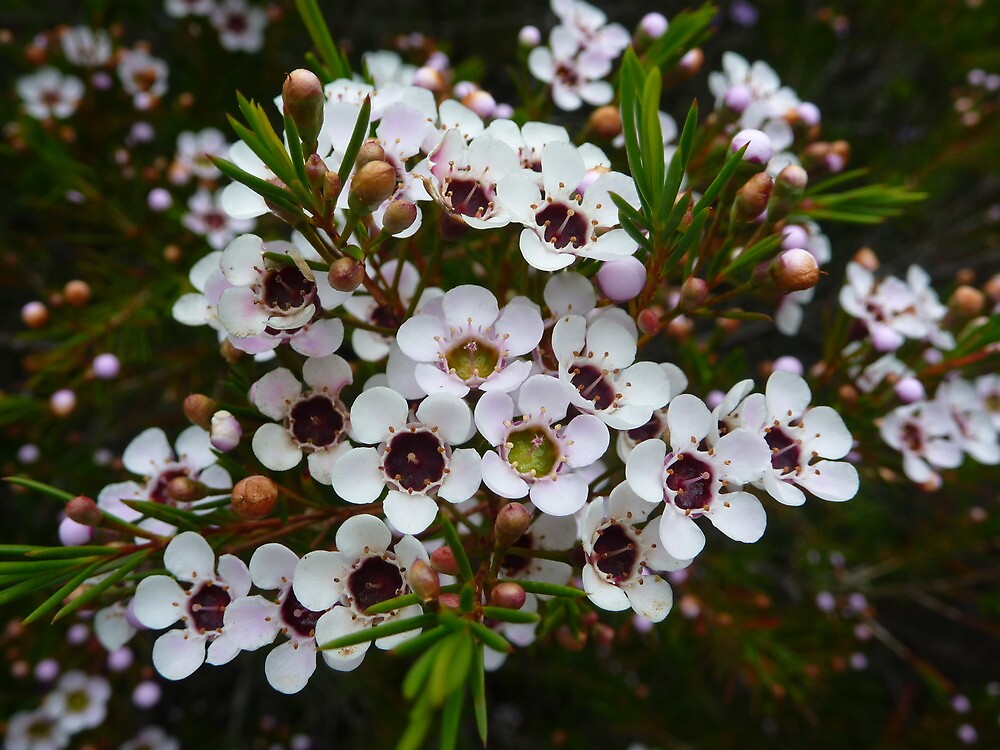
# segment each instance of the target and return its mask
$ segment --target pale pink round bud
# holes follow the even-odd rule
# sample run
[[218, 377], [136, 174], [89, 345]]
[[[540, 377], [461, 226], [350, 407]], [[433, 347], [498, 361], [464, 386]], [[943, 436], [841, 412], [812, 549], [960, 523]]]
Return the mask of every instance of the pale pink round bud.
[[732, 152], [738, 152], [744, 145], [749, 144], [743, 156], [743, 161], [755, 164], [766, 164], [771, 158], [773, 154], [773, 148], [770, 138], [764, 132], [754, 129], [744, 129], [733, 137], [730, 147]]
[[647, 275], [645, 265], [635, 257], [628, 257], [621, 260], [609, 261], [602, 263], [597, 275], [598, 285], [605, 296], [615, 302], [623, 302], [633, 299], [641, 293], [645, 285]]
[[523, 26], [518, 35], [518, 41], [520, 45], [530, 48], [538, 46], [541, 43], [542, 37], [540, 30], [536, 27], [532, 25]]
[[65, 507], [65, 512], [67, 517], [77, 522], [86, 526], [96, 526], [100, 524], [102, 520], [102, 515], [95, 502], [92, 498], [82, 495], [75, 497], [68, 502]]
[[34, 329], [43, 327], [49, 321], [49, 314], [48, 309], [45, 304], [39, 301], [32, 301], [24, 305], [21, 310], [21, 318], [23, 323], [28, 327]]
[[123, 647], [113, 652], [109, 653], [106, 661], [108, 669], [113, 672], [120, 672], [124, 671], [130, 667], [134, 660], [134, 655], [131, 649]]
[[925, 389], [922, 383], [916, 378], [912, 376], [904, 376], [895, 384], [894, 389], [897, 396], [902, 403], [909, 404], [924, 399], [926, 395]]
[[900, 341], [891, 329], [883, 327], [877, 327], [869, 332], [872, 343], [877, 352], [888, 352], [895, 351], [900, 346]]
[[742, 113], [750, 104], [753, 100], [753, 94], [750, 88], [743, 84], [737, 84], [727, 90], [723, 98], [723, 103], [728, 109], [737, 114]]
[[707, 282], [700, 278], [692, 276], [685, 280], [681, 287], [678, 304], [682, 309], [689, 310], [700, 307], [704, 303], [708, 296], [709, 290]]
[[647, 36], [651, 39], [658, 39], [667, 31], [668, 25], [668, 20], [663, 14], [656, 12], [651, 12], [643, 16], [639, 23], [639, 29]]
[[239, 445], [242, 435], [242, 429], [239, 422], [231, 412], [224, 410], [219, 410], [212, 416], [210, 430], [210, 443], [217, 450], [224, 452], [232, 451]]
[[770, 275], [779, 291], [786, 293], [813, 288], [819, 282], [820, 272], [815, 257], [806, 250], [797, 248], [782, 252], [770, 267]]
[[437, 572], [424, 560], [417, 558], [412, 564], [407, 573], [407, 579], [411, 588], [425, 603], [437, 598], [440, 593], [440, 580]]
[[705, 402], [708, 407], [713, 410], [722, 403], [725, 398], [725, 394], [719, 390], [713, 390], [706, 393]]
[[492, 117], [496, 119], [511, 119], [514, 114], [514, 108], [509, 103], [498, 103]]
[[102, 380], [108, 380], [113, 379], [119, 375], [120, 371], [120, 362], [116, 355], [109, 353], [103, 353], [96, 356], [92, 363], [92, 371], [95, 377]]
[[463, 104], [482, 118], [490, 118], [494, 114], [497, 104], [493, 96], [488, 92], [481, 89], [477, 89], [463, 98], [462, 103]]
[[460, 100], [464, 99], [479, 88], [473, 83], [469, 81], [458, 81], [453, 88], [453, 93], [454, 97]]
[[517, 583], [509, 581], [500, 583], [494, 587], [490, 595], [490, 601], [492, 605], [508, 609], [517, 610], [521, 609], [524, 605], [526, 600], [526, 593], [523, 587]]
[[795, 248], [804, 248], [808, 243], [809, 235], [805, 228], [799, 225], [789, 224], [782, 229], [782, 236], [781, 249], [788, 250]]
[[158, 187], [151, 190], [147, 197], [147, 204], [150, 210], [159, 213], [168, 210], [173, 204], [173, 197], [169, 191], [162, 187]]
[[818, 125], [821, 120], [821, 114], [819, 108], [814, 104], [810, 102], [802, 102], [797, 108], [796, 113], [800, 121], [804, 124], [810, 127]]
[[72, 645], [81, 645], [89, 639], [90, 633], [88, 626], [82, 623], [76, 623], [68, 628], [66, 635], [67, 642]]
[[72, 519], [67, 517], [60, 522], [58, 529], [58, 535], [61, 543], [65, 546], [77, 546], [84, 545], [90, 542], [93, 536], [93, 531], [92, 527], [76, 522]]
[[134, 144], [142, 144], [149, 143], [155, 139], [155, 128], [149, 123], [144, 121], [140, 121], [133, 124], [128, 135], [128, 140]]
[[37, 680], [44, 683], [52, 682], [59, 675], [60, 669], [59, 663], [56, 659], [50, 658], [41, 660], [35, 667], [34, 675]]
[[444, 72], [449, 67], [450, 63], [448, 55], [441, 51], [437, 50], [430, 54], [425, 62], [425, 66], [438, 71]]
[[689, 76], [694, 76], [700, 71], [704, 63], [704, 54], [702, 50], [696, 47], [690, 50], [681, 57], [678, 64], [679, 69]]
[[52, 394], [50, 398], [50, 407], [52, 411], [56, 416], [63, 417], [69, 416], [76, 408], [77, 399], [75, 392], [69, 389], [61, 389]]
[[445, 80], [440, 70], [429, 66], [423, 66], [415, 71], [414, 76], [411, 84], [435, 92], [443, 91], [445, 84]]
[[132, 696], [132, 702], [137, 708], [144, 709], [148, 709], [153, 707], [159, 702], [161, 695], [161, 689], [157, 683], [153, 681], [143, 681], [138, 684], [133, 691]]
[[39, 447], [35, 444], [29, 443], [21, 446], [17, 452], [17, 460], [23, 464], [31, 464], [36, 462], [40, 457], [41, 453]]
[[113, 85], [113, 81], [110, 75], [103, 71], [98, 71], [91, 76], [90, 81], [94, 89], [99, 90], [109, 90]]
[[773, 361], [772, 368], [775, 371], [784, 371], [792, 373], [801, 377], [804, 372], [804, 367], [801, 361], [796, 357], [789, 355], [784, 355]]

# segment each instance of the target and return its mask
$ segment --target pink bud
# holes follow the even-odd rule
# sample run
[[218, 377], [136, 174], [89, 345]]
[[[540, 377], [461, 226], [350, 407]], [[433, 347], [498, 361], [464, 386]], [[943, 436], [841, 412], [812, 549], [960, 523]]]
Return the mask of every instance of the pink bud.
[[539, 45], [542, 39], [540, 30], [536, 26], [529, 25], [523, 27], [518, 34], [518, 41], [522, 46], [531, 48]]
[[21, 445], [17, 452], [17, 459], [20, 463], [27, 464], [35, 463], [40, 457], [41, 453], [39, 447], [31, 443]]
[[91, 527], [81, 524], [69, 518], [65, 518], [59, 523], [58, 534], [61, 543], [65, 546], [77, 546], [84, 545], [90, 542], [92, 538], [93, 532]]
[[705, 402], [708, 407], [713, 410], [723, 402], [725, 395], [721, 390], [713, 390], [706, 393]]
[[213, 447], [222, 452], [228, 452], [233, 450], [239, 445], [242, 434], [242, 429], [237, 419], [229, 411], [221, 410], [212, 415], [210, 430], [210, 441]]
[[487, 92], [482, 90], [476, 90], [463, 99], [463, 104], [482, 118], [488, 118], [492, 116], [496, 108], [496, 102], [493, 96]]
[[782, 231], [782, 238], [781, 249], [786, 250], [794, 248], [804, 248], [808, 245], [809, 235], [806, 229], [799, 225], [790, 224], [784, 227]]
[[171, 207], [173, 203], [173, 198], [169, 191], [163, 188], [158, 187], [150, 191], [147, 197], [147, 204], [150, 210], [159, 213], [165, 211]]
[[135, 706], [142, 709], [147, 709], [153, 707], [159, 702], [161, 695], [161, 689], [157, 683], [152, 681], [144, 681], [137, 685], [132, 694], [132, 701]]
[[750, 88], [743, 84], [737, 84], [724, 93], [723, 102], [728, 109], [737, 114], [742, 113], [749, 105], [753, 99], [753, 94]]
[[124, 671], [130, 667], [134, 660], [134, 654], [130, 648], [122, 647], [115, 651], [108, 654], [107, 661], [108, 669], [113, 672], [120, 672]]
[[60, 666], [58, 660], [51, 658], [47, 658], [39, 662], [35, 667], [34, 674], [37, 680], [45, 683], [52, 682], [58, 675], [60, 671]]
[[428, 66], [423, 66], [415, 71], [412, 82], [412, 85], [427, 89], [431, 91], [440, 91], [443, 87], [444, 83], [444, 79], [441, 73], [438, 69]]
[[658, 39], [667, 31], [668, 25], [668, 20], [663, 14], [656, 12], [652, 12], [647, 14], [639, 21], [639, 27], [642, 32], [651, 39]]
[[604, 295], [615, 302], [623, 302], [633, 299], [641, 293], [646, 283], [646, 269], [643, 263], [634, 257], [628, 257], [621, 260], [603, 262], [599, 270], [597, 276], [598, 285]]
[[21, 317], [22, 321], [27, 327], [35, 329], [43, 327], [49, 321], [49, 313], [45, 304], [39, 301], [32, 301], [25, 304], [21, 310]]
[[926, 397], [926, 393], [923, 385], [917, 378], [910, 376], [905, 376], [897, 382], [894, 389], [897, 396], [902, 402], [908, 404], [921, 400]]
[[450, 61], [447, 54], [439, 50], [438, 50], [429, 55], [425, 63], [425, 66], [443, 72], [449, 67]]
[[496, 119], [509, 119], [513, 117], [514, 113], [514, 108], [509, 103], [498, 103], [493, 113], [493, 117]]
[[94, 358], [92, 365], [92, 370], [95, 377], [102, 380], [108, 380], [116, 378], [120, 371], [120, 361], [113, 353], [103, 353]]
[[744, 161], [756, 164], [766, 164], [771, 158], [773, 154], [773, 148], [770, 138], [764, 132], [754, 129], [744, 129], [733, 137], [730, 148], [734, 153], [740, 150], [744, 145], [750, 144], [742, 157]]
[[811, 127], [819, 124], [821, 120], [821, 114], [819, 108], [814, 104], [810, 102], [802, 102], [797, 109], [797, 113], [800, 120], [806, 125]]
[[90, 80], [94, 89], [99, 90], [107, 90], [111, 88], [113, 84], [113, 81], [110, 75], [102, 71], [93, 73]]
[[80, 645], [86, 642], [90, 636], [90, 631], [87, 625], [80, 623], [76, 623], [68, 628], [66, 635], [66, 641], [72, 645]]
[[65, 417], [71, 414], [76, 409], [76, 396], [75, 392], [69, 389], [62, 389], [52, 394], [50, 398], [50, 408], [56, 416]]
[[796, 357], [790, 355], [786, 355], [778, 358], [774, 361], [772, 366], [774, 371], [786, 371], [802, 377], [804, 370], [802, 362]]
[[473, 83], [469, 81], [459, 81], [454, 85], [453, 94], [456, 98], [460, 100], [464, 99], [479, 88]]

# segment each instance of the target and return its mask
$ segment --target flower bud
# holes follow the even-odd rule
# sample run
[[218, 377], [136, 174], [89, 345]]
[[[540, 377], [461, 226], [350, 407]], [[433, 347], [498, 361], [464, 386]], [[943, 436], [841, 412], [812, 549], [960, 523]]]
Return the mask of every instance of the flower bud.
[[217, 405], [214, 400], [205, 395], [196, 393], [188, 395], [184, 400], [183, 405], [183, 411], [189, 422], [202, 428], [207, 430], [211, 428], [211, 424], [212, 418], [217, 409]]
[[591, 114], [588, 121], [589, 127], [598, 138], [605, 140], [612, 140], [622, 132], [622, 121], [619, 109], [613, 105], [606, 105], [597, 108]]
[[91, 367], [94, 377], [103, 380], [108, 380], [116, 378], [120, 372], [120, 362], [117, 356], [111, 353], [103, 353], [96, 356], [93, 361]]
[[586, 646], [587, 640], [587, 632], [581, 629], [574, 633], [572, 629], [567, 625], [561, 625], [556, 632], [556, 642], [562, 648], [568, 651], [580, 651]]
[[986, 283], [983, 288], [984, 291], [991, 301], [995, 303], [1000, 301], [1000, 273], [993, 275]]
[[86, 496], [82, 495], [75, 497], [66, 504], [65, 509], [66, 517], [77, 523], [90, 527], [99, 526], [102, 520], [102, 515], [97, 505], [93, 499]]
[[438, 598], [438, 603], [442, 608], [456, 612], [459, 612], [461, 607], [461, 600], [459, 594], [455, 593], [443, 593]]
[[494, 527], [494, 536], [496, 547], [500, 549], [505, 549], [515, 544], [526, 532], [532, 521], [532, 513], [523, 504], [516, 502], [510, 502], [498, 511]]
[[733, 153], [737, 152], [745, 145], [749, 144], [742, 158], [744, 162], [760, 165], [766, 164], [771, 158], [773, 154], [773, 148], [770, 138], [764, 132], [754, 129], [745, 129], [735, 135], [730, 144], [730, 148]]
[[90, 542], [93, 536], [93, 532], [92, 527], [81, 524], [69, 518], [64, 518], [60, 523], [58, 529], [58, 535], [61, 543], [65, 546], [75, 546], [84, 545]]
[[278, 496], [278, 487], [270, 478], [258, 475], [241, 479], [234, 487], [232, 491], [232, 508], [235, 514], [246, 519], [254, 520], [266, 517], [274, 510]]
[[667, 31], [668, 25], [668, 20], [663, 14], [656, 12], [650, 12], [643, 16], [639, 23], [639, 30], [652, 41], [659, 38]]
[[476, 89], [463, 98], [461, 103], [482, 118], [486, 119], [493, 116], [497, 106], [495, 98], [488, 92], [481, 89]]
[[322, 84], [315, 74], [306, 69], [295, 69], [286, 77], [282, 90], [282, 101], [285, 112], [290, 116], [298, 131], [301, 139], [311, 152], [315, 150], [317, 139], [323, 123], [323, 116], [326, 100]]
[[784, 355], [776, 359], [772, 364], [772, 371], [785, 371], [790, 372], [801, 377], [804, 372], [804, 368], [802, 362], [796, 357], [789, 355]]
[[381, 144], [374, 140], [369, 140], [362, 143], [355, 161], [355, 168], [359, 170], [365, 165], [374, 161], [385, 161], [385, 152]]
[[750, 104], [753, 100], [753, 93], [749, 87], [743, 84], [737, 84], [726, 91], [723, 97], [723, 103], [726, 108], [736, 114], [741, 114]]
[[439, 573], [452, 576], [458, 576], [460, 571], [454, 553], [448, 545], [443, 545], [430, 553], [429, 557], [431, 567]]
[[322, 189], [324, 199], [329, 206], [331, 210], [336, 204], [342, 191], [342, 184], [338, 173], [330, 171], [325, 174]]
[[351, 257], [346, 256], [337, 259], [331, 265], [328, 274], [328, 280], [331, 286], [336, 290], [344, 292], [352, 292], [361, 284], [365, 274], [365, 268], [363, 263]]
[[690, 277], [684, 281], [681, 287], [680, 296], [678, 304], [683, 310], [691, 310], [699, 307], [706, 301], [709, 291], [707, 282], [702, 279], [695, 277]]
[[324, 188], [327, 173], [329, 171], [323, 159], [318, 154], [314, 153], [309, 155], [305, 165], [306, 176], [310, 186], [317, 192], [322, 192]]
[[49, 314], [48, 309], [45, 304], [39, 301], [32, 301], [24, 305], [21, 310], [21, 317], [22, 321], [27, 327], [35, 329], [40, 328], [46, 325], [49, 319]]
[[383, 227], [385, 231], [392, 235], [400, 234], [410, 228], [416, 220], [417, 214], [417, 207], [415, 203], [408, 200], [398, 199], [389, 203], [383, 216]]
[[395, 192], [397, 183], [396, 169], [385, 161], [375, 160], [366, 163], [356, 171], [351, 183], [350, 194], [351, 198], [370, 210], [374, 210]]
[[53, 413], [59, 417], [67, 417], [75, 410], [77, 401], [76, 395], [74, 391], [70, 389], [60, 389], [51, 395], [50, 400], [50, 407]]
[[704, 54], [702, 50], [696, 47], [690, 50], [682, 56], [678, 63], [679, 70], [687, 76], [692, 77], [698, 74], [704, 65]]
[[880, 266], [880, 262], [874, 251], [868, 247], [861, 247], [855, 254], [852, 260], [857, 263], [865, 269], [873, 273], [878, 270]]
[[759, 172], [751, 177], [738, 191], [733, 204], [731, 219], [734, 223], [746, 223], [751, 222], [759, 217], [767, 207], [774, 185], [772, 178], [766, 172]]
[[518, 43], [524, 47], [531, 48], [538, 46], [542, 40], [542, 36], [540, 31], [536, 26], [528, 25], [521, 28], [518, 34]]
[[605, 296], [615, 302], [624, 302], [635, 298], [641, 293], [646, 284], [647, 274], [644, 264], [635, 257], [627, 257], [620, 260], [603, 262], [598, 270], [597, 279], [598, 285]]
[[415, 70], [411, 84], [437, 93], [443, 91], [446, 85], [446, 81], [441, 71], [426, 65]]
[[985, 296], [983, 292], [971, 286], [963, 285], [956, 288], [950, 298], [948, 304], [949, 310], [955, 315], [962, 318], [973, 318], [981, 313], [985, 305]]
[[186, 476], [177, 476], [170, 480], [167, 485], [167, 492], [175, 501], [190, 503], [204, 498], [208, 493], [205, 485]]
[[490, 603], [495, 606], [502, 607], [508, 609], [519, 610], [524, 606], [526, 599], [526, 593], [524, 589], [520, 584], [510, 581], [500, 583], [493, 588], [490, 595]]
[[73, 307], [81, 307], [87, 303], [91, 297], [91, 290], [89, 286], [85, 281], [79, 280], [71, 280], [65, 286], [63, 292], [66, 301]]
[[818, 282], [820, 275], [819, 267], [814, 257], [808, 251], [801, 249], [792, 249], [781, 253], [772, 263], [769, 269], [771, 277], [779, 291], [786, 293], [813, 288]]
[[778, 175], [774, 184], [774, 188], [767, 208], [768, 212], [768, 217], [771, 222], [777, 222], [789, 215], [795, 208], [801, 199], [808, 182], [808, 174], [802, 167], [795, 165], [787, 165]]
[[225, 410], [219, 410], [212, 415], [210, 426], [210, 443], [217, 450], [224, 452], [232, 451], [239, 445], [242, 435], [242, 429], [239, 422], [233, 414]]
[[786, 250], [797, 248], [803, 248], [807, 246], [809, 239], [809, 233], [804, 227], [794, 224], [789, 224], [781, 229], [782, 236], [781, 249]]
[[438, 575], [427, 562], [417, 557], [410, 567], [407, 573], [407, 578], [410, 587], [425, 603], [435, 599], [440, 595], [440, 581]]
[[926, 393], [923, 384], [916, 378], [912, 376], [904, 376], [894, 385], [894, 390], [900, 401], [906, 404], [912, 403], [921, 400], [926, 397]]
[[649, 335], [654, 334], [660, 330], [660, 321], [658, 313], [650, 308], [645, 308], [637, 315], [637, 326], [642, 333]]

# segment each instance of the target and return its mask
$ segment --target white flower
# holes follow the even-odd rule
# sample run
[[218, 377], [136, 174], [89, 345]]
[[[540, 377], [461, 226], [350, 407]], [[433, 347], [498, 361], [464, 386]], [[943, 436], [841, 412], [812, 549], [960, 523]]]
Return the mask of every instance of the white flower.
[[564, 383], [547, 375], [534, 375], [525, 381], [519, 392], [517, 406], [521, 418], [514, 420], [514, 400], [505, 393], [494, 391], [485, 393], [475, 408], [475, 422], [480, 432], [496, 450], [484, 453], [482, 465], [483, 482], [494, 492], [502, 497], [519, 498], [529, 495], [536, 508], [553, 515], [568, 515], [580, 509], [588, 497], [588, 482], [574, 470], [591, 465], [603, 455], [610, 443], [606, 425], [593, 415], [583, 414], [575, 417], [564, 427], [562, 423], [574, 389]]
[[967, 454], [980, 463], [988, 465], [1000, 464], [1000, 446], [996, 430], [991, 420], [990, 416], [972, 383], [963, 379], [956, 377], [942, 382], [936, 391], [935, 400], [943, 404], [952, 417], [952, 433], [955, 441]]
[[631, 42], [631, 35], [620, 23], [608, 24], [606, 14], [598, 8], [580, 0], [551, 0], [552, 11], [560, 19], [560, 25], [568, 29], [578, 41], [581, 47], [591, 52], [604, 56], [610, 60], [618, 57]]
[[180, 750], [180, 744], [177, 739], [167, 734], [160, 727], [154, 726], [144, 727], [134, 738], [120, 745], [119, 750]]
[[251, 401], [265, 416], [282, 422], [264, 424], [255, 433], [251, 443], [254, 453], [265, 466], [275, 471], [284, 471], [298, 466], [305, 452], [311, 477], [320, 483], [330, 484], [332, 467], [351, 446], [344, 442], [349, 426], [348, 410], [339, 397], [341, 390], [353, 381], [350, 365], [339, 356], [333, 354], [326, 357], [308, 359], [303, 366], [303, 377], [309, 389], [305, 393], [299, 380], [286, 368], [279, 368], [268, 373], [251, 387]]
[[615, 192], [632, 205], [638, 205], [638, 196], [632, 179], [618, 172], [603, 172], [581, 193], [580, 187], [588, 173], [583, 158], [574, 145], [556, 141], [545, 146], [542, 152], [542, 177], [544, 197], [534, 179], [521, 173], [509, 175], [497, 184], [498, 197], [515, 220], [525, 226], [520, 236], [519, 247], [526, 261], [538, 270], [553, 271], [569, 266], [578, 257], [611, 260], [632, 256], [638, 246], [623, 229], [613, 229], [619, 223], [618, 212], [608, 193]]
[[755, 496], [740, 490], [722, 492], [760, 479], [769, 464], [770, 451], [763, 438], [746, 429], [736, 429], [726, 434], [711, 448], [703, 449], [700, 444], [709, 434], [714, 424], [711, 413], [702, 401], [693, 395], [682, 394], [671, 401], [667, 411], [670, 451], [662, 440], [651, 439], [637, 445], [628, 457], [626, 475], [629, 487], [647, 502], [665, 504], [660, 527], [660, 536], [666, 551], [679, 559], [692, 559], [704, 548], [705, 536], [693, 519], [705, 516], [722, 532], [736, 541], [755, 542], [762, 536], [767, 521], [763, 507]]
[[165, 0], [165, 9], [168, 15], [177, 18], [190, 15], [195, 16], [206, 16], [210, 14], [214, 7], [215, 0]]
[[[183, 184], [193, 175], [204, 180], [216, 180], [221, 174], [217, 167], [210, 161], [209, 156], [223, 157], [227, 154], [229, 147], [224, 134], [215, 128], [207, 128], [200, 131], [184, 131], [178, 135], [175, 157], [169, 171], [170, 181], [176, 184]], [[221, 195], [219, 201], [221, 206]]]
[[221, 192], [212, 193], [206, 189], [200, 187], [188, 201], [188, 212], [184, 214], [181, 221], [184, 226], [194, 233], [205, 237], [209, 245], [215, 250], [221, 250], [232, 241], [237, 234], [250, 231], [254, 228], [256, 221], [252, 219], [236, 219], [231, 217], [222, 209], [220, 200]]
[[404, 322], [396, 336], [401, 351], [416, 363], [414, 372], [417, 383], [427, 394], [442, 391], [463, 397], [472, 389], [509, 392], [521, 384], [530, 372], [531, 362], [514, 359], [533, 350], [541, 338], [543, 326], [538, 308], [523, 298], [516, 298], [500, 310], [492, 293], [478, 286], [462, 285], [427, 303], [422, 313]]
[[914, 483], [935, 485], [940, 483], [940, 477], [935, 470], [939, 468], [955, 468], [962, 464], [962, 447], [954, 440], [954, 428], [951, 415], [945, 403], [936, 399], [899, 406], [883, 418], [878, 428], [884, 441], [902, 454], [904, 474]]
[[984, 412], [988, 414], [995, 430], [1000, 432], [1000, 374], [992, 373], [978, 377], [973, 385], [980, 399], [981, 407]]
[[630, 489], [626, 481], [614, 488], [608, 500], [596, 499], [588, 505], [581, 520], [581, 538], [586, 561], [582, 572], [583, 584], [589, 598], [596, 606], [609, 611], [619, 611], [631, 608], [639, 615], [655, 623], [664, 619], [672, 607], [673, 597], [669, 583], [660, 576], [648, 571], [674, 571], [688, 566], [692, 560], [679, 560], [667, 553], [661, 544], [659, 529], [662, 516], [649, 521], [641, 530], [636, 527], [645, 522], [652, 507]]
[[771, 451], [770, 470], [766, 470], [757, 485], [767, 491], [773, 498], [786, 505], [800, 505], [806, 501], [802, 487], [823, 500], [844, 501], [856, 496], [859, 486], [858, 470], [847, 461], [827, 460], [843, 458], [851, 449], [852, 439], [840, 415], [828, 406], [809, 407], [811, 392], [805, 381], [798, 375], [780, 370], [772, 373], [767, 382], [765, 394], [751, 394], [739, 406], [740, 425], [763, 435]]
[[6, 727], [5, 750], [60, 750], [68, 745], [70, 733], [63, 728], [56, 717], [48, 714], [43, 708], [33, 711], [20, 711], [11, 716]]
[[541, 152], [548, 143], [557, 141], [566, 143], [570, 142], [569, 134], [564, 127], [544, 122], [528, 122], [521, 126], [510, 120], [500, 119], [491, 122], [486, 128], [485, 133], [503, 142], [515, 151], [523, 169], [541, 175]]
[[726, 52], [723, 56], [723, 72], [714, 72], [709, 75], [709, 86], [716, 99], [716, 108], [739, 99], [739, 105], [734, 108], [740, 113], [737, 129], [744, 128], [760, 129], [768, 135], [776, 152], [786, 150], [793, 142], [793, 132], [785, 116], [793, 113], [800, 103], [798, 96], [790, 88], [781, 86], [780, 80], [775, 71], [763, 61], [757, 61], [752, 64], [736, 53]]
[[559, 108], [569, 111], [578, 109], [584, 102], [596, 106], [609, 103], [613, 98], [613, 86], [603, 79], [612, 69], [611, 59], [601, 50], [580, 49], [578, 35], [569, 27], [560, 25], [553, 29], [549, 38], [550, 47], [540, 46], [531, 50], [528, 57], [529, 70], [536, 79], [551, 85], [553, 100]]
[[[616, 450], [620, 459], [625, 463], [629, 455], [636, 445], [647, 440], [663, 437], [668, 429], [667, 422], [667, 408], [665, 407], [653, 411], [648, 421], [644, 424], [634, 428], [618, 432], [616, 443]], [[666, 376], [669, 386], [669, 394], [674, 397], [684, 392], [688, 385], [688, 379], [680, 368], [670, 363], [660, 363], [660, 367]]]
[[132, 96], [135, 107], [141, 110], [147, 109], [167, 91], [168, 66], [163, 60], [152, 56], [143, 49], [122, 51], [117, 68], [119, 77], [126, 92]]
[[459, 397], [446, 393], [435, 394], [423, 399], [412, 420], [404, 397], [389, 388], [378, 386], [367, 390], [357, 397], [351, 409], [351, 434], [358, 442], [376, 444], [378, 448], [364, 447], [351, 449], [339, 459], [331, 474], [334, 490], [346, 501], [359, 504], [375, 502], [387, 486], [388, 493], [383, 503], [383, 512], [395, 528], [403, 533], [415, 534], [425, 530], [437, 515], [437, 496], [452, 503], [460, 503], [472, 496], [480, 487], [480, 457], [474, 449], [452, 449], [453, 445], [465, 442], [471, 435], [472, 419], [469, 408]]
[[84, 92], [84, 86], [81, 80], [75, 76], [64, 75], [52, 67], [44, 67], [32, 74], [20, 77], [16, 84], [17, 92], [23, 103], [26, 111], [31, 117], [41, 120], [51, 118], [64, 119], [76, 112]]
[[411, 84], [416, 70], [415, 66], [404, 63], [400, 55], [392, 50], [367, 51], [362, 57], [363, 64], [376, 88], [382, 88], [388, 84], [398, 84], [407, 85]]
[[47, 695], [43, 703], [43, 710], [57, 718], [60, 725], [67, 733], [72, 734], [101, 725], [106, 717], [108, 701], [112, 691], [107, 680], [99, 676], [89, 676], [79, 671], [69, 671], [62, 675], [54, 690]]
[[[372, 515], [358, 515], [346, 520], [338, 530], [336, 537], [337, 552], [318, 550], [306, 554], [296, 567], [293, 583], [294, 594], [302, 604], [315, 611], [329, 610], [316, 623], [316, 640], [321, 645], [342, 636], [387, 622], [411, 618], [423, 612], [418, 603], [381, 615], [367, 615], [366, 610], [371, 606], [411, 592], [406, 580], [407, 572], [417, 558], [427, 561], [427, 554], [422, 544], [411, 536], [405, 536], [392, 545], [392, 536], [385, 523]], [[370, 640], [356, 645], [322, 652], [327, 664], [345, 672], [359, 665], [370, 645]], [[417, 635], [420, 630], [412, 630], [400, 634], [379, 638], [374, 642], [378, 648], [388, 650]]]
[[222, 0], [211, 12], [210, 21], [218, 32], [221, 46], [228, 51], [258, 52], [264, 44], [264, 30], [267, 25], [267, 14], [263, 8], [248, 5], [246, 0]]
[[[183, 628], [170, 630], [159, 637], [154, 644], [152, 655], [153, 663], [159, 673], [170, 680], [184, 679], [198, 669], [206, 659], [211, 664], [220, 665], [230, 662], [239, 652], [239, 646], [224, 630], [224, 612], [230, 604], [248, 594], [251, 581], [248, 567], [237, 557], [227, 554], [221, 556], [216, 567], [215, 554], [206, 540], [195, 532], [183, 532], [171, 540], [164, 552], [164, 566], [174, 577], [158, 575], [145, 578], [137, 585], [134, 601], [135, 616], [145, 626], [154, 629], [166, 628], [180, 620]], [[182, 589], [177, 580], [192, 584], [190, 588]]]
[[[840, 303], [846, 312], [864, 323], [877, 351], [893, 351], [899, 348], [906, 338], [921, 339], [929, 336], [928, 315], [931, 311], [927, 304], [934, 290], [921, 289], [923, 315], [918, 310], [917, 294], [911, 285], [891, 275], [878, 284], [872, 273], [857, 263], [852, 262], [847, 264], [847, 282], [840, 292]], [[913, 279], [920, 281], [918, 272]]]
[[67, 60], [73, 64], [83, 67], [101, 67], [111, 59], [112, 47], [110, 35], [103, 29], [95, 29], [85, 26], [77, 26], [63, 30], [60, 36], [60, 43]]

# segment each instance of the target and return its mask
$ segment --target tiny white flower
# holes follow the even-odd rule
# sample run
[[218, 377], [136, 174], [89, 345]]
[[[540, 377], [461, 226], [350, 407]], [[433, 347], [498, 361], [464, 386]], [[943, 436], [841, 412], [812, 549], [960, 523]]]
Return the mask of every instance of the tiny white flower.
[[33, 711], [21, 711], [12, 715], [7, 723], [4, 749], [9, 750], [61, 750], [69, 744], [70, 732], [61, 726], [57, 718], [41, 708]]
[[160, 727], [150, 726], [142, 729], [137, 735], [120, 746], [119, 750], [180, 750], [180, 744], [177, 739], [167, 734]]
[[167, 90], [168, 66], [164, 60], [154, 57], [143, 49], [123, 51], [119, 60], [117, 71], [125, 91], [133, 97], [133, 102], [137, 109], [144, 110], [152, 106]]
[[191, 231], [204, 237], [213, 250], [222, 250], [239, 234], [251, 231], [257, 222], [252, 219], [234, 219], [222, 209], [220, 201], [221, 191], [214, 193], [200, 187], [188, 201], [188, 210], [181, 219], [182, 224]]
[[111, 59], [112, 49], [111, 37], [105, 29], [95, 29], [85, 26], [77, 26], [63, 30], [60, 36], [60, 43], [67, 60], [73, 64], [83, 67], [99, 67], [104, 65]]
[[256, 52], [263, 48], [264, 42], [264, 31], [267, 25], [267, 14], [263, 8], [249, 5], [245, 0], [223, 0], [211, 11], [210, 20], [218, 32], [221, 46], [228, 51]]
[[98, 676], [89, 676], [79, 671], [70, 671], [63, 674], [53, 691], [46, 696], [43, 705], [43, 710], [57, 718], [61, 727], [71, 735], [84, 730], [100, 726], [106, 717], [108, 701], [111, 695], [110, 685], [105, 678]]
[[79, 78], [69, 75], [64, 75], [52, 67], [44, 67], [32, 74], [20, 77], [16, 84], [16, 90], [24, 105], [26, 111], [31, 117], [41, 120], [51, 118], [64, 119], [73, 114], [78, 107], [84, 92], [84, 85]]
[[963, 456], [961, 447], [955, 439], [952, 417], [946, 404], [938, 399], [899, 406], [883, 418], [878, 428], [884, 441], [902, 454], [904, 474], [912, 481], [919, 484], [939, 484], [940, 478], [935, 468], [955, 468], [961, 465]]

